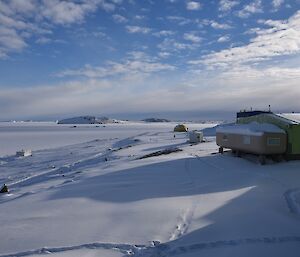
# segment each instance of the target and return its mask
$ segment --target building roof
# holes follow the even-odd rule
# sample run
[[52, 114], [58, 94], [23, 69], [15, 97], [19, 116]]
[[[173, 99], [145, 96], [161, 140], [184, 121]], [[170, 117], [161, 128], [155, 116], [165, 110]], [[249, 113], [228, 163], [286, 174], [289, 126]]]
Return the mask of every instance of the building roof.
[[300, 122], [300, 113], [282, 113], [280, 114], [276, 114], [280, 117], [287, 119], [291, 121], [295, 124], [299, 124]]

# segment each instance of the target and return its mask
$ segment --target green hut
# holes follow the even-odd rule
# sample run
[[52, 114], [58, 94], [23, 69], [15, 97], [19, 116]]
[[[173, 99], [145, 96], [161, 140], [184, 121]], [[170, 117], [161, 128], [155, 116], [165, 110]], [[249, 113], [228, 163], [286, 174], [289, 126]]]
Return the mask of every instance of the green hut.
[[292, 118], [294, 115], [282, 114], [282, 115], [271, 113], [273, 112], [250, 111], [252, 112], [241, 112], [237, 113], [237, 123], [242, 124], [246, 124], [252, 122], [264, 123], [268, 123], [273, 124], [286, 131], [288, 138], [287, 150], [286, 154], [289, 159], [300, 159], [300, 120]]

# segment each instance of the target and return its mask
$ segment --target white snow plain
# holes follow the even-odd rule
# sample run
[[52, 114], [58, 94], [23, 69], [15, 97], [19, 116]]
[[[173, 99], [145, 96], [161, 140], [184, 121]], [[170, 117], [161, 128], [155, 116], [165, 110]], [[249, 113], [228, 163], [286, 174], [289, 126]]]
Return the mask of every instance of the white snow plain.
[[[206, 142], [194, 145], [187, 143], [187, 133], [172, 133], [175, 123], [134, 123], [128, 122], [123, 124], [111, 124], [104, 126], [80, 126], [74, 127], [49, 123], [0, 124], [0, 142], [1, 146], [0, 171], [0, 184], [7, 183], [11, 193], [0, 195], [0, 222], [1, 226], [0, 241], [0, 257], [17, 256], [42, 256], [47, 253], [57, 257], [80, 256], [154, 256], [158, 257], [167, 256], [298, 256], [300, 249], [300, 221], [299, 217], [300, 173], [300, 161], [277, 163], [270, 161], [264, 166], [259, 165], [257, 159], [251, 155], [240, 158], [234, 157], [228, 152], [222, 155], [218, 154], [214, 136], [205, 136]], [[183, 151], [139, 160], [144, 155], [161, 150], [179, 148]], [[33, 157], [16, 157], [12, 154], [21, 148], [33, 149]], [[187, 124], [192, 129], [206, 128], [214, 124]]]

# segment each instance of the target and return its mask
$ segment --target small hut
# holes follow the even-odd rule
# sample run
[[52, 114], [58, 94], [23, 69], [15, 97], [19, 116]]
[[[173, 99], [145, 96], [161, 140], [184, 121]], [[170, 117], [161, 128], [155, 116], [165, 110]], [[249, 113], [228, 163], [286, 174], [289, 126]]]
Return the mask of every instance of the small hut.
[[194, 130], [195, 131], [190, 131], [189, 134], [189, 142], [194, 144], [197, 143], [201, 143], [203, 140], [203, 132]]
[[183, 124], [179, 124], [175, 126], [174, 131], [175, 132], [187, 132], [188, 130], [187, 126], [186, 126]]
[[17, 151], [16, 154], [17, 157], [25, 157], [32, 156], [32, 151], [30, 150], [26, 150], [22, 149], [21, 151]]

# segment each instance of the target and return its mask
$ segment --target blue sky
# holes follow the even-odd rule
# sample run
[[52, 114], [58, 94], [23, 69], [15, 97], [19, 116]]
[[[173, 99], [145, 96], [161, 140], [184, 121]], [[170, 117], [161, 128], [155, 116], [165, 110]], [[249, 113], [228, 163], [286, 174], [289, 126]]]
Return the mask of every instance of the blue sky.
[[294, 0], [201, 0], [197, 1], [183, 0], [76, 0], [0, 0], [0, 106], [1, 110], [0, 119], [6, 119], [40, 117], [63, 117], [73, 115], [89, 114], [100, 115], [104, 114], [163, 113], [180, 111], [185, 112], [213, 113], [232, 112], [246, 108], [266, 108], [270, 103], [276, 111], [299, 111], [300, 83], [300, 0]]

